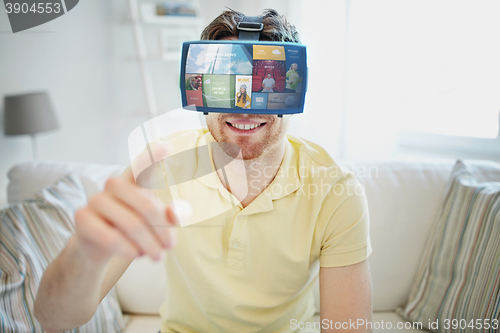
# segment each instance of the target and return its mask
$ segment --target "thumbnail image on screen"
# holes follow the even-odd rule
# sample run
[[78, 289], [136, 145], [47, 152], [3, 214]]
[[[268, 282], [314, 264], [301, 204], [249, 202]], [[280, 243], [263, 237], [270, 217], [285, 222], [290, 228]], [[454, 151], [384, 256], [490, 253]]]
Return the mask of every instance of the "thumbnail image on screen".
[[267, 109], [292, 109], [301, 107], [303, 77], [305, 73], [305, 63], [298, 47], [293, 46], [249, 44], [198, 44], [194, 43], [189, 45], [185, 66], [185, 82], [186, 104], [199, 107], [216, 108]]

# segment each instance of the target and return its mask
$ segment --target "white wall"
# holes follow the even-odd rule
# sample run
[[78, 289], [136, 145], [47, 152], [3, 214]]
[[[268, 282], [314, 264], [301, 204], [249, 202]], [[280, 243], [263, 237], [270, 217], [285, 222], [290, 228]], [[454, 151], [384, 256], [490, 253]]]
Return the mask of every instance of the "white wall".
[[302, 39], [302, 43], [307, 46], [308, 78], [309, 82], [304, 113], [292, 116], [292, 125], [290, 131], [319, 144], [323, 147], [334, 157], [338, 157], [340, 153], [339, 141], [342, 136], [343, 106], [345, 67], [346, 1], [317, 1], [313, 2], [301, 1], [296, 1], [290, 5], [290, 20], [295, 23], [291, 18], [296, 17], [297, 27]]
[[[0, 9], [0, 99], [0, 126], [3, 130], [3, 95], [39, 90], [49, 90], [61, 127], [55, 132], [43, 133], [38, 136], [38, 143], [40, 159], [116, 164], [128, 164], [127, 138], [130, 132], [147, 119], [147, 106], [138, 65], [132, 58], [136, 55], [131, 25], [126, 21], [129, 16], [128, 0], [86, 0], [80, 2], [74, 9], [56, 20], [20, 33], [12, 34], [6, 12]], [[165, 112], [180, 106], [180, 98], [178, 93], [179, 65], [175, 62], [151, 61], [149, 65], [153, 76], [159, 111]], [[274, 8], [286, 15], [293, 6], [291, 17], [298, 14], [296, 3], [300, 0], [242, 1], [225, 1], [200, 1], [205, 24], [221, 13], [227, 6], [250, 15], [258, 15], [263, 8]], [[32, 160], [29, 136], [17, 136], [7, 137], [0, 133], [0, 206], [6, 203], [7, 171], [15, 164]], [[151, 53], [157, 52], [157, 28], [145, 26], [144, 30]]]

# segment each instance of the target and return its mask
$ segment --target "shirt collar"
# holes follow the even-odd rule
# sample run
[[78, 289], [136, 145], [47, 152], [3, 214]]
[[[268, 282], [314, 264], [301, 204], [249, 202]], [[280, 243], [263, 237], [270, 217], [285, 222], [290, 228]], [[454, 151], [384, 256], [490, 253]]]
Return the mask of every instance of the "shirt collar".
[[[245, 209], [248, 214], [269, 211], [274, 209], [273, 201], [278, 200], [291, 194], [302, 186], [302, 182], [299, 176], [299, 160], [292, 144], [286, 139], [284, 157], [275, 177], [269, 186], [249, 205]], [[218, 190], [221, 195], [227, 200], [232, 202], [243, 210], [241, 203], [224, 187], [216, 173], [217, 172], [213, 172], [208, 175], [196, 178], [199, 182], [208, 187]], [[210, 157], [210, 161], [199, 159], [199, 164], [198, 168], [202, 168], [206, 170], [206, 163], [210, 163], [212, 171], [215, 171], [210, 144], [216, 141], [208, 130], [201, 136], [198, 143], [198, 147], [205, 146], [209, 151]]]
[[211, 169], [213, 171], [209, 174], [201, 177], [195, 177], [199, 182], [208, 187], [219, 191], [220, 194], [227, 200], [233, 204], [233, 206], [237, 206], [243, 209], [242, 205], [237, 198], [233, 195], [224, 187], [215, 171], [215, 166], [213, 162], [212, 151], [210, 148], [211, 143], [215, 142], [215, 140], [211, 134], [207, 129], [204, 129], [204, 135], [200, 137], [197, 143], [197, 147], [205, 147], [202, 149], [207, 149], [210, 157], [208, 161], [205, 159], [198, 159], [198, 169], [205, 170]]

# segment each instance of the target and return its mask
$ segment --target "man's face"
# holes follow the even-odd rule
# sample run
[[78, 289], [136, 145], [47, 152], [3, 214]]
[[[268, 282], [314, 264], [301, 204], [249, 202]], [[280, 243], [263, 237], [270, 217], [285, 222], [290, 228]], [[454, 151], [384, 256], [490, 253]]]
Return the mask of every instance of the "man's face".
[[242, 152], [243, 159], [248, 160], [256, 158], [260, 156], [264, 153], [273, 149], [280, 141], [284, 136], [288, 128], [289, 118], [287, 117], [280, 118], [275, 115], [243, 114], [217, 113], [209, 113], [206, 118], [208, 128], [214, 138], [218, 142], [230, 142], [238, 145]]
[[[271, 150], [277, 146], [286, 133], [289, 121], [289, 117], [283, 117], [281, 118], [276, 115], [246, 114], [222, 113], [209, 113], [206, 117], [207, 126], [212, 135], [217, 142], [230, 142], [238, 145], [242, 152], [243, 159], [247, 160], [254, 159]], [[224, 38], [229, 40], [238, 39], [235, 37]]]
[[296, 71], [298, 67], [296, 63], [293, 63], [291, 66], [292, 70]]
[[269, 78], [271, 78], [271, 74], [269, 73], [267, 74], [267, 78], [271, 79]]

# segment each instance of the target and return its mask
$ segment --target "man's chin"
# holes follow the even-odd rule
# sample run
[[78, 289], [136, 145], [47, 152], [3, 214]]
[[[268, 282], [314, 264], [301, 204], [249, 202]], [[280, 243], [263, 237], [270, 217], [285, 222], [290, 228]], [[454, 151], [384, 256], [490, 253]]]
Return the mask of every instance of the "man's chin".
[[240, 159], [242, 157], [243, 160], [246, 161], [254, 160], [262, 156], [263, 152], [264, 151], [247, 151], [243, 150], [241, 155], [239, 155]]
[[[241, 142], [237, 142], [240, 140], [229, 140], [225, 142], [229, 142], [232, 143], [227, 147], [231, 149], [226, 150], [226, 154], [230, 155], [232, 158], [236, 159], [251, 160], [259, 157], [264, 153], [263, 147], [259, 144], [249, 145]], [[239, 147], [238, 151], [232, 148], [236, 147], [235, 146]]]

